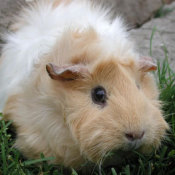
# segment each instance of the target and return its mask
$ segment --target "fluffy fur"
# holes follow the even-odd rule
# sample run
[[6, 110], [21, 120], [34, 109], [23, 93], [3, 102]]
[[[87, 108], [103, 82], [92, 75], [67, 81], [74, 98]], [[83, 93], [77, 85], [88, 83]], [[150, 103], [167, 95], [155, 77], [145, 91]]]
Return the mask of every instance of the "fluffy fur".
[[[75, 167], [84, 162], [86, 158], [97, 163], [108, 151], [115, 149], [120, 149], [127, 150], [131, 148], [138, 148], [144, 152], [150, 151], [154, 147], [158, 147], [168, 128], [167, 124], [163, 119], [158, 99], [158, 91], [153, 78], [145, 69], [150, 64], [140, 65], [139, 56], [134, 50], [122, 21], [119, 17], [111, 21], [108, 12], [86, 1], [60, 1], [39, 0], [23, 10], [12, 27], [13, 32], [8, 34], [6, 37], [7, 42], [3, 49], [0, 67], [0, 80], [1, 84], [0, 95], [0, 106], [6, 119], [11, 119], [16, 127], [18, 136], [15, 145], [26, 157], [33, 158], [37, 158], [42, 151], [46, 156], [55, 156], [54, 163], [62, 164]], [[92, 102], [91, 95], [91, 90], [98, 85], [103, 86], [107, 92], [107, 104], [103, 108]], [[60, 73], [62, 77], [58, 80], [51, 78], [46, 70], [47, 63], [51, 63], [62, 70], [69, 69], [68, 73]], [[127, 139], [125, 133], [139, 133], [144, 131], [144, 135], [142, 139], [132, 142]], [[67, 77], [71, 77], [68, 81], [64, 81]]]

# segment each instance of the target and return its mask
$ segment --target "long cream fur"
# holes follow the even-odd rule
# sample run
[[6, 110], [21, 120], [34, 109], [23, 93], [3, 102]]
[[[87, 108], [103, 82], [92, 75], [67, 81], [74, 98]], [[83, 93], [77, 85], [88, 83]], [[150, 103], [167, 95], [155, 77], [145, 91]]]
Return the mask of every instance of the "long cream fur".
[[[162, 139], [168, 126], [162, 116], [158, 99], [158, 91], [153, 78], [146, 70], [151, 70], [148, 66], [140, 67], [138, 54], [135, 50], [121, 19], [117, 16], [112, 22], [110, 19], [109, 11], [94, 5], [88, 1], [83, 1], [77, 0], [67, 1], [56, 0], [52, 1], [46, 0], [38, 0], [27, 7], [23, 9], [21, 13], [12, 26], [12, 32], [6, 35], [6, 43], [3, 48], [0, 65], [0, 110], [4, 112], [5, 119], [13, 120], [18, 136], [15, 145], [26, 156], [30, 158], [37, 158], [42, 151], [46, 156], [55, 156], [54, 163], [64, 164], [66, 166], [78, 166], [87, 159], [98, 162], [104, 154], [113, 149], [129, 149], [130, 146], [134, 146], [145, 152], [159, 146]], [[52, 80], [45, 69], [49, 62], [63, 69], [66, 67], [73, 66], [82, 68], [86, 74], [77, 71], [82, 69], [75, 70], [76, 74], [81, 75], [79, 79], [70, 81]], [[91, 90], [98, 85], [105, 87], [108, 96], [107, 105], [102, 108], [93, 103], [91, 96]], [[144, 136], [142, 140], [132, 143], [130, 143], [124, 135], [129, 132], [137, 133], [144, 132]]]

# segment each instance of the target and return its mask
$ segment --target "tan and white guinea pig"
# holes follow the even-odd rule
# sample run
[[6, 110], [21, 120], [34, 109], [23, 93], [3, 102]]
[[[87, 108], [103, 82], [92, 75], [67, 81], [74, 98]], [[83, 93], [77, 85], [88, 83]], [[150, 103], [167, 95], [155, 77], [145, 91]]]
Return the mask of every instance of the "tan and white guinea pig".
[[16, 19], [11, 27], [11, 31], [5, 37], [6, 43], [2, 50], [0, 65], [0, 108], [3, 113], [6, 120], [12, 120], [17, 132], [17, 137], [15, 145], [27, 158], [36, 158], [40, 157], [40, 153], [44, 153], [46, 157], [50, 156], [55, 157], [54, 163], [73, 167], [77, 167], [87, 159], [96, 163], [107, 153], [112, 150], [125, 150], [136, 149], [144, 153], [150, 152], [154, 148], [158, 148], [162, 139], [164, 138], [168, 125], [163, 118], [158, 97], [159, 93], [153, 77], [149, 72], [157, 69], [156, 66], [149, 57], [141, 57], [135, 50], [121, 19], [117, 16], [114, 20], [110, 20], [109, 11], [105, 10], [95, 5], [89, 1], [81, 0], [38, 0], [24, 8]]

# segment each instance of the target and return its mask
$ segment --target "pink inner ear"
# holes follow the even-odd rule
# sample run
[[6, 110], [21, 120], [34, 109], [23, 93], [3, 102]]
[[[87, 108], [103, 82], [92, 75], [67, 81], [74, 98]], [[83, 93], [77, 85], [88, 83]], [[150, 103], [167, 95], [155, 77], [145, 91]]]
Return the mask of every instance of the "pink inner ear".
[[64, 66], [57, 66], [51, 63], [50, 63], [46, 65], [46, 69], [49, 75], [52, 79], [57, 80], [69, 81], [74, 80], [80, 78], [82, 78], [89, 73], [87, 69], [84, 65], [80, 65], [66, 66], [68, 65]]
[[139, 68], [139, 70], [144, 72], [148, 72], [157, 70], [157, 65], [154, 63], [152, 58], [150, 57], [141, 57], [139, 63], [140, 70]]

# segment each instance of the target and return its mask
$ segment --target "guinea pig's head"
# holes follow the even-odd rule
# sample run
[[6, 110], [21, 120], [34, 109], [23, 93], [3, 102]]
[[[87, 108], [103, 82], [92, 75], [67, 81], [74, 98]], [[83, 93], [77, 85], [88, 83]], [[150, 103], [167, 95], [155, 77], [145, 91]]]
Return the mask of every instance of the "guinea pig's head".
[[[59, 56], [68, 55], [65, 59], [70, 56], [72, 51], [67, 50], [71, 48], [77, 52], [73, 54], [76, 55], [78, 51], [82, 50], [81, 54], [72, 58], [71, 64], [60, 65], [56, 63], [47, 64], [46, 68], [53, 84], [53, 88], [55, 92], [55, 97], [61, 101], [64, 121], [77, 145], [82, 155], [85, 155], [90, 161], [98, 162], [104, 155], [113, 150], [127, 150], [137, 149], [143, 152], [149, 152], [154, 148], [158, 148], [162, 139], [164, 138], [168, 125], [165, 121], [162, 115], [160, 103], [158, 99], [159, 93], [154, 79], [150, 71], [156, 70], [156, 66], [150, 58], [144, 57], [139, 59], [129, 58], [124, 61], [124, 59], [118, 59], [118, 57], [113, 55], [102, 53], [103, 48], [98, 49], [96, 40], [98, 40], [96, 34], [93, 31], [82, 39], [78, 34], [74, 36], [78, 43], [74, 48], [70, 45], [76, 41], [70, 42], [70, 38], [68, 36], [69, 44], [66, 43], [66, 49], [61, 49], [65, 44], [65, 38], [63, 43], [59, 44], [58, 53]], [[126, 53], [127, 49], [123, 49], [123, 53]]]
[[91, 160], [96, 162], [108, 152], [112, 150], [127, 150], [137, 149], [143, 152], [149, 152], [154, 148], [158, 147], [168, 128], [168, 125], [163, 118], [158, 99], [158, 91], [153, 78], [149, 71], [156, 69], [155, 65], [151, 63], [148, 59], [143, 58], [138, 65], [131, 61], [127, 63], [123, 63], [114, 59], [110, 59], [97, 63], [90, 69], [85, 65], [76, 65], [59, 67], [52, 64], [47, 65], [47, 70], [50, 76], [58, 84], [55, 86], [63, 86], [64, 90], [62, 94], [64, 97], [64, 119], [74, 139], [79, 147], [81, 153]]

